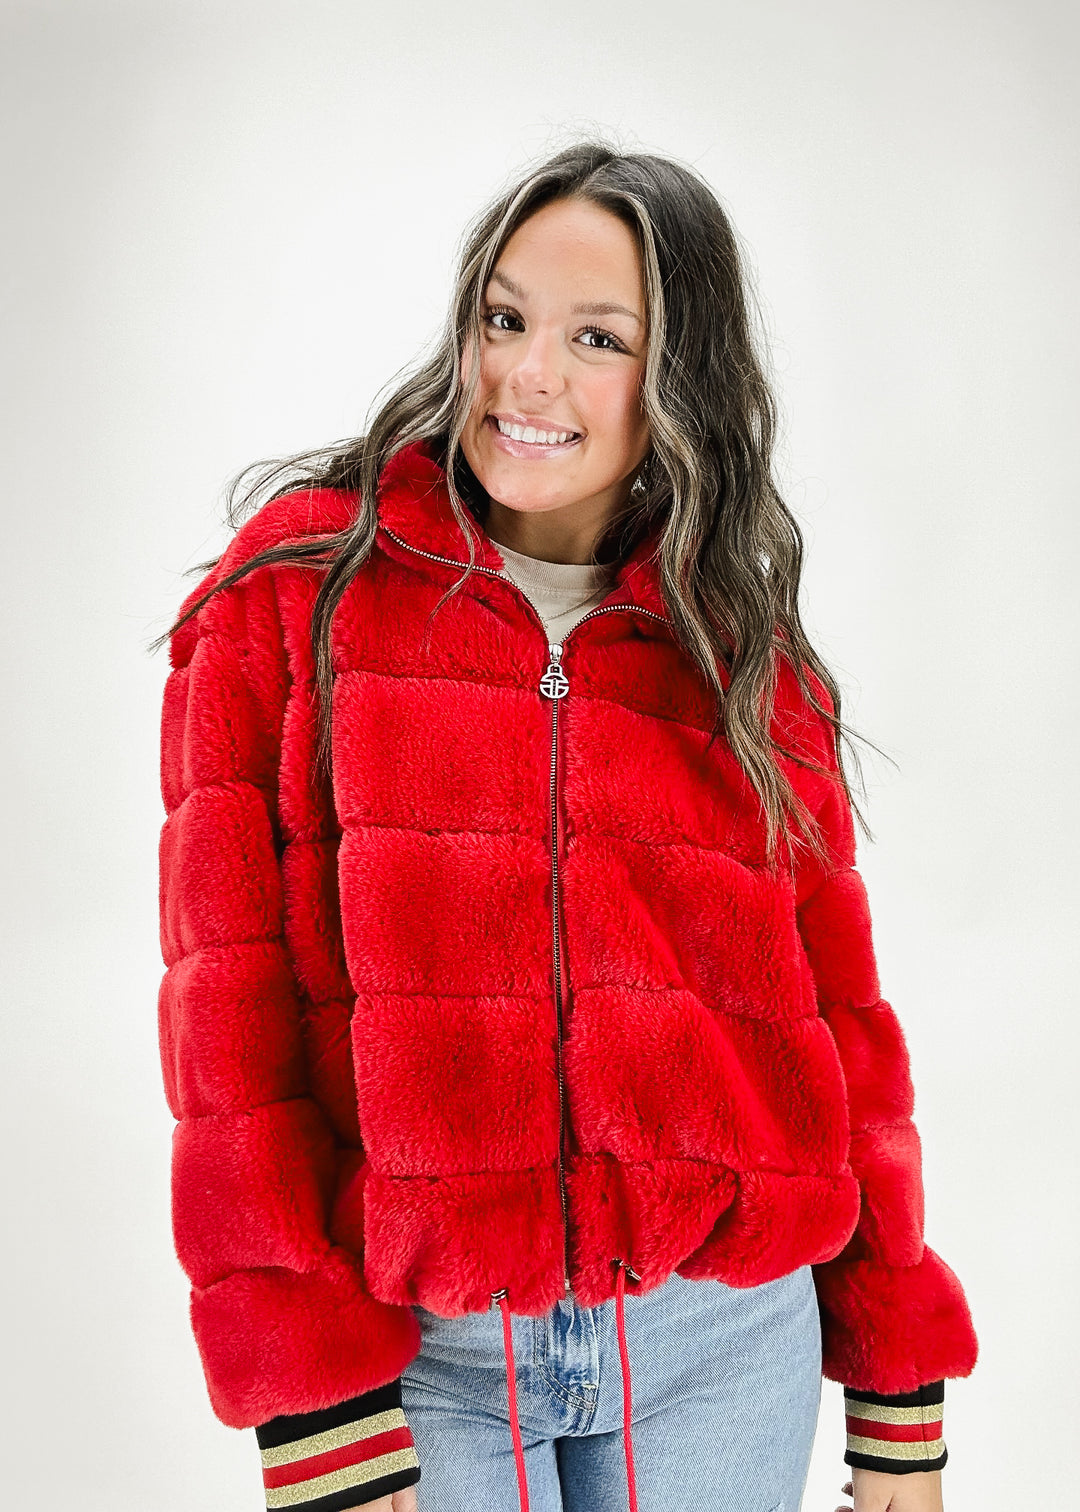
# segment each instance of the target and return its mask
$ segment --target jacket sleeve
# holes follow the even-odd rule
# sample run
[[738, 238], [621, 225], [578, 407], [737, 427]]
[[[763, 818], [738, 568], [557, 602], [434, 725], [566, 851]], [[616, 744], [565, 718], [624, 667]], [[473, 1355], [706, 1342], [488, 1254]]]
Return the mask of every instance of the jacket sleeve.
[[[213, 1409], [223, 1424], [258, 1429], [268, 1508], [301, 1507], [329, 1512], [367, 1502], [419, 1480], [419, 1461], [401, 1407], [400, 1373], [419, 1350], [419, 1326], [411, 1308], [378, 1301], [366, 1289], [359, 1246], [334, 1243], [332, 1209], [340, 1171], [363, 1155], [346, 1146], [312, 1087], [305, 1046], [305, 996], [290, 952], [278, 801], [280, 760], [290, 679], [273, 571], [263, 567], [221, 591], [173, 636], [162, 710], [161, 778], [166, 816], [160, 842], [161, 983], [158, 1018], [164, 1089], [173, 1115], [172, 1212], [175, 1252], [191, 1283], [190, 1315]], [[231, 548], [215, 572], [227, 571], [239, 553]]]
[[819, 1010], [832, 1032], [846, 1083], [850, 1128], [849, 1162], [860, 1187], [860, 1216], [852, 1236], [836, 1257], [813, 1267], [822, 1325], [823, 1374], [845, 1386], [849, 1464], [899, 1472], [935, 1468], [945, 1464], [942, 1418], [944, 1378], [969, 1375], [977, 1359], [977, 1342], [964, 1292], [954, 1273], [923, 1240], [924, 1211], [920, 1140], [913, 1120], [914, 1098], [906, 1041], [893, 1007], [881, 997], [866, 889], [855, 865], [855, 834], [851, 806], [838, 778], [830, 731], [826, 761], [835, 780], [822, 779], [817, 816], [833, 860], [803, 885], [797, 911], [798, 927], [814, 979]]

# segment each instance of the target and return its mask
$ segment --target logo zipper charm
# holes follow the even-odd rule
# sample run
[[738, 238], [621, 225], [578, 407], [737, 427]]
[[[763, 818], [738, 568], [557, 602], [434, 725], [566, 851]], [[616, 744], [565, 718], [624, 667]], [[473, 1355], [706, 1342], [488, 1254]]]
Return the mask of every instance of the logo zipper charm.
[[552, 643], [549, 647], [550, 661], [539, 683], [539, 692], [552, 699], [561, 699], [569, 692], [569, 683], [560, 663], [562, 652], [562, 644]]

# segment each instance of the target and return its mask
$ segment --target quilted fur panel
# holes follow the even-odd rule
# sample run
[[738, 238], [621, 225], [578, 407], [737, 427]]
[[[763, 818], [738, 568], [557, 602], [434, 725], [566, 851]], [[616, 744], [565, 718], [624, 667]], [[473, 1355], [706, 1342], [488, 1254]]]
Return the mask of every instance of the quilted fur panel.
[[490, 685], [485, 681], [356, 672], [340, 675], [334, 696], [339, 735], [335, 753], [335, 794], [341, 823], [346, 827], [375, 824], [424, 830], [502, 831], [546, 837], [550, 756], [549, 718], [535, 690]]
[[685, 844], [641, 844], [582, 830], [567, 833], [561, 872], [569, 979], [580, 988], [618, 983], [651, 989], [674, 988], [693, 992], [709, 1006], [726, 1012], [764, 1017], [796, 1016], [815, 1011], [814, 985], [798, 935], [790, 887], [736, 861], [724, 851]]
[[163, 825], [160, 846], [161, 869], [176, 880], [162, 901], [162, 953], [167, 966], [201, 948], [277, 938], [283, 931], [284, 899], [272, 834], [261, 792], [244, 782], [192, 790]]
[[384, 1305], [371, 1297], [364, 1282], [360, 1262], [349, 1251], [329, 1249], [318, 1269], [258, 1268], [237, 1272], [206, 1290], [194, 1288], [191, 1301], [192, 1326], [202, 1360], [212, 1407], [221, 1421], [237, 1429], [263, 1423], [280, 1414], [306, 1412], [332, 1406], [397, 1377], [420, 1350], [420, 1329], [411, 1309]]
[[175, 1117], [202, 1117], [297, 1095], [304, 1090], [304, 1050], [295, 1011], [294, 984], [289, 960], [278, 940], [201, 949], [177, 961], [163, 976], [159, 994], [159, 1041], [170, 1107]]
[[722, 1024], [747, 1069], [761, 1103], [784, 1133], [786, 1151], [792, 1171], [829, 1174], [845, 1171], [850, 1137], [843, 1075], [835, 1044], [825, 1022], [812, 1014], [799, 1019], [767, 1021], [750, 1018], [726, 1018]]
[[266, 710], [253, 685], [249, 659], [218, 635], [207, 635], [198, 642], [187, 670], [182, 774], [185, 793], [206, 785], [245, 781], [273, 793], [277, 781], [276, 758], [273, 746], [268, 748], [260, 733]]
[[579, 1214], [571, 1244], [575, 1293], [585, 1306], [595, 1306], [608, 1299], [612, 1291], [612, 1257], [632, 1258], [633, 1266], [642, 1279], [636, 1290], [646, 1289], [666, 1278], [688, 1254], [698, 1249], [734, 1201], [738, 1184], [736, 1174], [714, 1161], [658, 1157], [647, 1161], [628, 1161], [608, 1153], [574, 1153], [567, 1162], [566, 1183], [574, 1213]]
[[336, 1175], [334, 1148], [323, 1113], [310, 1098], [300, 1097], [227, 1114], [181, 1120], [174, 1132], [173, 1171], [174, 1240], [181, 1263], [196, 1286], [205, 1287], [237, 1270], [265, 1266], [286, 1266], [300, 1271], [316, 1267], [327, 1249], [325, 1223]]
[[441, 601], [466, 568], [432, 563], [410, 552], [406, 563], [377, 549], [346, 591], [333, 621], [334, 666], [339, 675], [360, 671], [413, 678], [432, 678], [452, 683], [481, 683], [494, 688], [535, 689], [546, 662], [547, 636], [537, 618], [511, 583], [474, 570], [462, 589]]
[[561, 1215], [557, 1176], [554, 1166], [529, 1170], [450, 1175], [437, 1181], [425, 1178], [396, 1178], [372, 1171], [366, 1177], [364, 1195], [365, 1246], [364, 1273], [373, 1296], [410, 1307], [414, 1302], [446, 1317], [491, 1307], [491, 1292], [507, 1286], [514, 1298], [513, 1311], [537, 1314], [547, 1310], [563, 1293]]
[[[856, 854], [856, 841], [853, 812], [838, 780], [827, 780], [799, 769], [797, 773], [789, 767], [789, 773], [803, 790], [809, 802], [812, 796], [819, 795], [819, 801], [812, 805], [822, 829], [832, 848], [833, 861], [835, 868], [854, 867]], [[836, 774], [835, 756], [830, 752], [821, 754], [818, 758]]]
[[836, 1176], [792, 1175], [769, 1171], [747, 1172], [739, 1177], [734, 1202], [718, 1221], [704, 1243], [676, 1267], [688, 1279], [717, 1275], [730, 1285], [747, 1286], [778, 1278], [803, 1264], [813, 1264], [835, 1254], [853, 1230], [858, 1215], [859, 1193], [855, 1179], [849, 1173]]
[[585, 1153], [611, 1155], [620, 1162], [644, 1163], [674, 1159], [715, 1163], [740, 1169], [760, 1163], [788, 1162], [782, 1129], [775, 1124], [723, 1023], [691, 993], [683, 991], [583, 987], [575, 991], [565, 1039], [565, 1059], [570, 1117], [577, 1141]]
[[345, 950], [351, 981], [358, 992], [535, 995], [550, 993], [550, 941], [549, 862], [541, 839], [526, 836], [476, 831], [426, 833], [412, 829], [371, 828], [349, 830], [342, 839], [339, 865]]
[[815, 1016], [772, 1022], [736, 1019], [709, 1010], [689, 992], [650, 992], [606, 988], [576, 991], [564, 1046], [569, 1107], [576, 1139], [586, 1153], [609, 1153], [621, 1161], [646, 1162], [675, 1157], [713, 1162], [740, 1171], [760, 1169], [842, 1171], [849, 1143], [841, 1074], [834, 1044], [824, 1025]]
[[554, 1014], [549, 998], [410, 994], [377, 996], [365, 993], [358, 998], [351, 1022], [360, 1128], [372, 1166], [386, 1176], [448, 1176], [548, 1165], [557, 1159], [559, 1124]]
[[696, 666], [691, 666], [673, 638], [670, 622], [662, 624], [648, 614], [616, 611], [578, 622], [565, 638], [562, 665], [570, 683], [574, 718], [589, 704], [599, 701], [636, 716], [708, 732], [715, 717], [715, 701], [708, 685]]
[[827, 1008], [824, 1015], [836, 1042], [844, 1070], [852, 1129], [858, 1129], [878, 1123], [892, 1123], [912, 1115], [914, 1108], [914, 1092], [906, 1043], [897, 1017], [888, 1002], [880, 1001], [867, 1007], [839, 1004]]
[[917, 1264], [923, 1250], [924, 1198], [921, 1177], [921, 1146], [917, 1130], [909, 1118], [896, 1123], [860, 1130], [852, 1136], [850, 1162], [852, 1171], [861, 1184], [862, 1200], [860, 1219], [849, 1252], [852, 1257], [872, 1258], [896, 1265]]
[[838, 872], [825, 881], [799, 909], [799, 925], [815, 980], [819, 1004], [824, 1007], [836, 1004], [869, 1004], [878, 1001], [881, 992], [873, 948], [869, 907], [865, 887], [859, 872], [849, 868]]
[[821, 1315], [824, 1376], [857, 1389], [891, 1394], [913, 1390], [920, 1384], [950, 1376], [967, 1376], [976, 1364], [978, 1347], [967, 1302], [959, 1281], [947, 1264], [927, 1246], [916, 1264], [901, 1266], [880, 1261], [835, 1259], [816, 1268], [814, 1276]]
[[[275, 568], [261, 575], [271, 580], [280, 618], [280, 641], [293, 691], [299, 686], [315, 684], [315, 661], [311, 637], [311, 616], [322, 580], [321, 574], [316, 571]], [[260, 516], [256, 515], [248, 524], [253, 525]], [[336, 498], [340, 504], [344, 496], [337, 494]]]
[[567, 833], [599, 832], [649, 845], [681, 844], [694, 847], [721, 848], [730, 858], [749, 864], [763, 864], [765, 835], [757, 800], [726, 742], [717, 742], [707, 750], [708, 731], [672, 719], [643, 714], [609, 698], [574, 696], [559, 717], [564, 777], [561, 790]]

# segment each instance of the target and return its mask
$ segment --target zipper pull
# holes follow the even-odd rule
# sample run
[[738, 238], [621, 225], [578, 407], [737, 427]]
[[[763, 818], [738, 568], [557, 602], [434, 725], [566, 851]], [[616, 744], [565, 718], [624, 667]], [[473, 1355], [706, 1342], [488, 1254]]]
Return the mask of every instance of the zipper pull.
[[567, 677], [561, 666], [562, 647], [560, 643], [549, 643], [549, 663], [540, 681], [539, 692], [554, 700], [560, 699], [568, 693], [569, 685]]

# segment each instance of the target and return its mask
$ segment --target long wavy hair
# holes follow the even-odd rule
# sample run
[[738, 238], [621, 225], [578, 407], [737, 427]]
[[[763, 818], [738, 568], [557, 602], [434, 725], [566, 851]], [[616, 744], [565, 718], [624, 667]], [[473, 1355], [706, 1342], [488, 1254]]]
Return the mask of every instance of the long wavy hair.
[[[840, 782], [865, 834], [871, 833], [853, 797], [840, 745], [857, 734], [841, 719], [841, 691], [804, 631], [798, 604], [804, 545], [799, 526], [772, 477], [778, 411], [766, 374], [758, 313], [737, 234], [713, 191], [692, 168], [664, 156], [622, 151], [590, 136], [518, 175], [465, 229], [446, 323], [429, 356], [399, 377], [361, 436], [243, 469], [227, 491], [227, 513], [233, 528], [258, 504], [305, 487], [342, 489], [357, 497], [357, 514], [348, 529], [264, 549], [211, 585], [153, 645], [161, 645], [215, 593], [263, 564], [309, 565], [323, 573], [310, 624], [319, 704], [318, 764], [329, 774], [332, 676], [330, 630], [334, 610], [371, 551], [377, 528], [377, 487], [385, 463], [404, 446], [424, 439], [445, 469], [449, 496], [468, 551], [468, 566], [435, 608], [463, 586], [476, 561], [476, 525], [484, 522], [486, 497], [459, 447], [479, 378], [482, 300], [496, 261], [510, 236], [533, 213], [557, 199], [588, 200], [618, 217], [636, 237], [644, 280], [648, 333], [641, 397], [651, 432], [651, 450], [626, 507], [595, 542], [593, 561], [616, 561], [650, 530], [657, 529], [660, 585], [676, 637], [712, 686], [718, 710], [709, 742], [723, 736], [760, 800], [767, 825], [766, 865], [775, 866], [779, 839], [790, 856], [802, 844], [824, 862], [828, 853], [819, 827], [777, 760], [778, 754], [821, 773], [820, 765], [774, 741], [770, 732], [779, 656], [786, 658], [808, 703], [830, 724]], [[471, 350], [470, 381], [462, 383], [464, 351]], [[808, 670], [828, 695], [822, 702]], [[191, 570], [207, 571], [220, 556]], [[717, 667], [728, 673], [726, 692]]]

